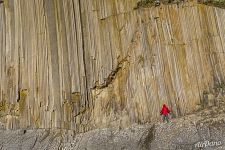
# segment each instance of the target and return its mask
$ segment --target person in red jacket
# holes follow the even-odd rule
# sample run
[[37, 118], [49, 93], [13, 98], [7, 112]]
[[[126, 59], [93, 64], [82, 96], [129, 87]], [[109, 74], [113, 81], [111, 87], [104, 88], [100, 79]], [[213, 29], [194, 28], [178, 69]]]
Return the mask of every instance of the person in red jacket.
[[163, 122], [167, 121], [168, 124], [169, 121], [169, 117], [168, 116], [170, 112], [170, 111], [166, 105], [164, 104], [163, 104], [160, 114], [163, 115]]

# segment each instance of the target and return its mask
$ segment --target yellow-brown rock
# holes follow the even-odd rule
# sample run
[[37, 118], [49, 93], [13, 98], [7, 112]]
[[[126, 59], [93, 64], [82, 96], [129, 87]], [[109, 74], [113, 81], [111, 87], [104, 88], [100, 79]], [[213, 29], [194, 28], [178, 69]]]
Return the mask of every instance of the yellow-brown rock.
[[[58, 128], [73, 129], [77, 132], [83, 132], [96, 128], [113, 126], [126, 127], [133, 123], [145, 123], [160, 119], [159, 111], [163, 103], [168, 104], [174, 114], [178, 116], [193, 112], [199, 106], [204, 104], [203, 91], [212, 91], [216, 87], [224, 85], [225, 69], [225, 10], [192, 2], [184, 2], [176, 4], [161, 5], [157, 7], [145, 7], [137, 8], [138, 0], [5, 0], [0, 6], [0, 112], [8, 118], [8, 128], [14, 127], [21, 128], [31, 127], [38, 128]], [[5, 108], [7, 103], [11, 109]], [[14, 117], [17, 121], [12, 121]]]

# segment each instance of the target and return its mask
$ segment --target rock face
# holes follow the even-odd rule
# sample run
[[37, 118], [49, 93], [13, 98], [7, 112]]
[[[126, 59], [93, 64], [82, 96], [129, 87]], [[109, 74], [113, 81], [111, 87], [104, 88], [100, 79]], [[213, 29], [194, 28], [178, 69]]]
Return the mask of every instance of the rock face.
[[109, 128], [97, 129], [80, 134], [76, 134], [74, 130], [39, 129], [35, 130], [18, 130], [14, 131], [8, 130], [0, 130], [0, 147], [4, 150], [16, 150], [20, 149], [25, 150], [37, 150], [41, 149], [52, 150], [56, 149], [69, 150], [169, 150], [197, 150], [201, 149], [208, 150], [221, 150], [225, 149], [224, 118], [224, 109], [219, 109], [223, 112], [218, 112], [219, 107], [213, 107], [209, 110], [205, 110], [201, 111], [196, 114], [187, 116], [172, 120], [168, 123], [160, 123], [140, 125], [135, 124], [128, 128], [124, 129]]
[[[24, 0], [5, 0], [0, 5], [0, 105], [1, 122], [7, 129], [30, 128], [52, 128], [71, 129], [77, 132], [85, 132], [95, 128], [110, 127], [126, 127], [134, 123], [145, 123], [154, 121], [159, 119], [159, 111], [162, 104], [167, 103], [177, 117], [208, 106], [207, 100], [209, 93], [223, 93], [224, 89], [225, 61], [224, 53], [225, 45], [225, 11], [222, 9], [203, 5], [192, 2], [188, 2], [169, 5], [162, 5], [158, 7], [137, 8], [138, 0]], [[214, 97], [209, 103], [214, 102]]]

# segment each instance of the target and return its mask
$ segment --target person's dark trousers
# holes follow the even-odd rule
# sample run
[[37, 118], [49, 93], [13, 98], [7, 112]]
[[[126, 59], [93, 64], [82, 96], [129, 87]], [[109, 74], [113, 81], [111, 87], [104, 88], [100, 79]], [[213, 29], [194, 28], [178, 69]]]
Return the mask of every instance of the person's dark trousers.
[[163, 122], [165, 122], [165, 120], [168, 124], [169, 120], [168, 113], [167, 115], [163, 115]]

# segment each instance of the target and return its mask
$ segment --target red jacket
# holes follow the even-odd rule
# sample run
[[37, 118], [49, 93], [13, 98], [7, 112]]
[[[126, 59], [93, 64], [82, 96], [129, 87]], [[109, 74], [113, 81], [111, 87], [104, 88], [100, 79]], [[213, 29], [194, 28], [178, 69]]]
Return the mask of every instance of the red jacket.
[[166, 105], [164, 104], [160, 113], [162, 114], [160, 115], [168, 115], [169, 112], [170, 114], [170, 111]]

